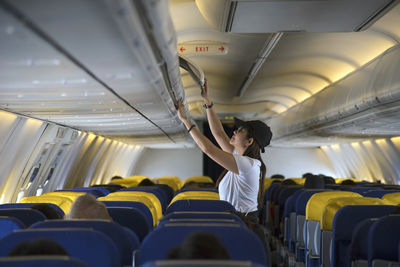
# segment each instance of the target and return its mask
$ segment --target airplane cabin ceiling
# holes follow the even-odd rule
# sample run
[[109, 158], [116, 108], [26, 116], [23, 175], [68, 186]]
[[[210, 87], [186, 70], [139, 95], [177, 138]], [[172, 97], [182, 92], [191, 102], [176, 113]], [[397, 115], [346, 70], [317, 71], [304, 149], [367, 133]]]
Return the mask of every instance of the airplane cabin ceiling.
[[[210, 55], [184, 54], [202, 68], [208, 80], [211, 93], [218, 114], [223, 117], [227, 114], [238, 116], [248, 119], [253, 118], [267, 119], [275, 117], [343, 78], [380, 55], [388, 49], [399, 43], [400, 37], [400, 5], [398, 4], [379, 19], [366, 30], [361, 32], [329, 33], [296, 32], [290, 33], [284, 33], [263, 63], [254, 79], [240, 97], [235, 96], [248, 75], [252, 65], [258, 60], [260, 51], [271, 38], [271, 33], [228, 33], [216, 30], [202, 15], [195, 0], [170, 0], [170, 12], [177, 34], [178, 44], [194, 42], [199, 44], [214, 41], [225, 43], [229, 52], [223, 55]], [[187, 74], [183, 79], [187, 100], [190, 104], [191, 115], [197, 118], [204, 118], [205, 114], [201, 107], [201, 99], [199, 89]], [[251, 23], [251, 19], [241, 19], [242, 24]], [[251, 30], [251, 24], [242, 27]]]
[[[199, 88], [188, 73], [178, 67], [177, 50], [183, 46], [192, 48], [182, 53], [202, 68], [209, 83], [210, 91], [218, 115], [229, 120], [234, 116], [249, 119], [275, 120], [314, 95], [358, 70], [400, 42], [400, 4], [396, 5], [364, 31], [331, 33], [317, 32], [252, 33], [245, 30], [240, 33], [229, 33], [217, 30], [206, 21], [197, 4], [205, 1], [186, 0], [155, 1], [93, 0], [8, 0], [0, 2], [0, 109], [17, 113], [133, 143], [178, 143], [190, 140], [183, 126], [177, 118], [173, 103], [180, 97], [185, 97], [191, 117], [200, 120], [206, 119]], [[252, 29], [252, 21], [245, 16], [240, 18], [244, 29]], [[192, 52], [198, 48], [210, 47], [210, 51]], [[147, 12], [138, 12], [138, 5], [145, 6]], [[220, 17], [222, 23], [227, 17]], [[150, 37], [149, 30], [155, 30]]]

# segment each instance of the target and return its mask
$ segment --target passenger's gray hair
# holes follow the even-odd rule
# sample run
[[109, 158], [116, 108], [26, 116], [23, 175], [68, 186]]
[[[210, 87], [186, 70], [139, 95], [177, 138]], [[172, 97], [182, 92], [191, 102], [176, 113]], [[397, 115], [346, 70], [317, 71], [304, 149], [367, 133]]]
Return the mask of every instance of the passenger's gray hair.
[[86, 195], [79, 196], [74, 202], [69, 213], [65, 217], [65, 219], [95, 219], [112, 220], [108, 213], [106, 206], [102, 203], [96, 200], [95, 196], [88, 194], [84, 194]]

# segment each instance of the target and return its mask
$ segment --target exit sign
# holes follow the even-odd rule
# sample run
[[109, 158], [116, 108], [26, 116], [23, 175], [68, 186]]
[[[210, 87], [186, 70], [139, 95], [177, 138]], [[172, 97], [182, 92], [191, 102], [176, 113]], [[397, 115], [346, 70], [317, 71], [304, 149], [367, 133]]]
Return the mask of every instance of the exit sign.
[[178, 52], [179, 54], [188, 55], [224, 55], [228, 53], [228, 46], [224, 43], [208, 43], [210, 42], [202, 43], [197, 43], [192, 42], [188, 43], [184, 43], [178, 44]]

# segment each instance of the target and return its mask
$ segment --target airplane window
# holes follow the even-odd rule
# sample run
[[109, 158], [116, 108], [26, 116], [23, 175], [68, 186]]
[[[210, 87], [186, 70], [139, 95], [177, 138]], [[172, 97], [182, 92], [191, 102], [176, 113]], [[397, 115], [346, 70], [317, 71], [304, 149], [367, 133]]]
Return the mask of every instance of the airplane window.
[[45, 187], [51, 178], [54, 172], [55, 168], [56, 167], [52, 167], [49, 171], [48, 175], [44, 183], [44, 185]]
[[34, 180], [38, 174], [39, 173], [40, 165], [39, 163], [39, 166], [34, 167], [34, 168], [31, 175], [29, 182], [31, 184]]

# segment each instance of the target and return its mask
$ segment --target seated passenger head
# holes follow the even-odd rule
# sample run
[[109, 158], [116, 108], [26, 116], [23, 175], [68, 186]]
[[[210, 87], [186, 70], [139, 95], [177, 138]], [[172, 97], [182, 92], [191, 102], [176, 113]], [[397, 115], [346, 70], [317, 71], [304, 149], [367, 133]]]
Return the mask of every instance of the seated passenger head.
[[185, 183], [183, 187], [184, 188], [198, 188], [200, 187], [199, 183], [194, 181], [190, 181], [190, 182]]
[[21, 256], [42, 255], [64, 255], [69, 256], [68, 252], [60, 245], [56, 242], [50, 239], [45, 238], [42, 238], [31, 241], [21, 242], [9, 251], [8, 256]]
[[102, 203], [96, 200], [95, 196], [88, 194], [84, 194], [86, 195], [79, 196], [74, 202], [69, 213], [66, 215], [66, 219], [93, 219], [112, 220], [108, 213], [106, 206]]
[[304, 188], [309, 189], [324, 189], [325, 187], [325, 182], [324, 178], [318, 175], [312, 175], [307, 177], [304, 184]]
[[343, 181], [342, 180], [341, 185], [346, 185], [355, 186], [356, 184], [353, 180], [347, 179]]
[[302, 178], [306, 178], [312, 176], [313, 176], [313, 174], [309, 172], [305, 173], [302, 175]]
[[279, 179], [283, 179], [286, 177], [284, 175], [280, 174], [275, 174], [270, 177], [272, 178]]
[[188, 236], [184, 241], [182, 245], [175, 247], [171, 248], [167, 256], [168, 259], [214, 259], [227, 260], [231, 258], [225, 247], [220, 240], [215, 234], [208, 232], [195, 232]]
[[112, 180], [123, 179], [121, 176], [116, 176], [118, 175], [114, 176], [111, 178], [111, 182]]
[[138, 185], [139, 186], [153, 186], [156, 184], [149, 179], [147, 178], [143, 179]]
[[46, 219], [62, 219], [62, 215], [55, 209], [49, 205], [45, 203], [39, 203], [41, 204], [36, 204], [30, 207], [32, 209], [33, 209], [40, 211], [44, 216], [45, 214]]
[[332, 177], [323, 175], [325, 176], [323, 176], [325, 183], [325, 185], [330, 184], [336, 184], [335, 179]]

